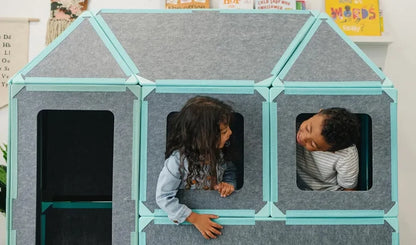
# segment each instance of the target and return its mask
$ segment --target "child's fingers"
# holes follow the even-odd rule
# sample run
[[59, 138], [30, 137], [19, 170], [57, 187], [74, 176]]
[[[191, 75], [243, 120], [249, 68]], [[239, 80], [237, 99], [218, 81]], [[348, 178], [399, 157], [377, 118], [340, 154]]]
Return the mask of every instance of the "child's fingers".
[[217, 235], [221, 235], [221, 231], [220, 233], [219, 229], [214, 228], [213, 226], [210, 230], [211, 232]]
[[227, 187], [224, 187], [221, 194], [222, 197], [228, 197], [226, 196], [230, 195], [230, 189], [227, 185]]
[[[218, 219], [219, 217], [219, 216], [211, 214], [208, 214], [208, 217], [211, 219]], [[215, 222], [214, 221], [214, 223], [215, 223]], [[221, 226], [221, 228], [222, 228], [222, 227]]]
[[221, 195], [222, 197], [226, 197], [228, 192], [228, 187], [224, 187], [221, 191]]
[[212, 221], [211, 226], [218, 230], [223, 228], [223, 226], [221, 226], [221, 225], [217, 223]]
[[214, 235], [213, 232], [209, 231], [206, 231], [206, 235], [210, 238], [207, 239], [213, 238], [211, 239], [215, 239], [216, 237], [215, 233]]
[[210, 238], [205, 231], [204, 234], [202, 231], [201, 233], [205, 239], [209, 240]]

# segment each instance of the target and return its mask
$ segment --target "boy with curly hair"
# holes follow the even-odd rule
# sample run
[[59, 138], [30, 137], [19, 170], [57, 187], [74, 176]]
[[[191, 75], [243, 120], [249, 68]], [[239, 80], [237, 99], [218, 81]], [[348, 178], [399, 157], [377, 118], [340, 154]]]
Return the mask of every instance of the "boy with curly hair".
[[300, 189], [305, 190], [353, 190], [357, 187], [359, 168], [359, 158], [357, 149], [355, 145], [358, 141], [360, 132], [360, 127], [358, 119], [356, 115], [343, 108], [329, 108], [320, 110], [317, 114], [302, 122], [298, 129], [296, 137], [297, 145], [297, 184]]

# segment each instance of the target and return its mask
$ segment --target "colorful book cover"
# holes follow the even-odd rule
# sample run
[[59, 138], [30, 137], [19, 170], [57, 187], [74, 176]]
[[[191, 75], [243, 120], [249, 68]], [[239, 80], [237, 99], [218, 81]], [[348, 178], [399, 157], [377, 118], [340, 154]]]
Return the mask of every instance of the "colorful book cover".
[[166, 0], [166, 9], [193, 9], [210, 8], [210, 4], [209, 0]]
[[296, 0], [256, 0], [255, 5], [257, 10], [258, 9], [268, 9], [287, 10], [292, 10], [296, 9]]
[[253, 9], [254, 4], [254, 0], [219, 0], [219, 8], [222, 9]]
[[337, 24], [347, 35], [376, 36], [380, 36], [381, 34], [380, 14], [379, 7], [379, 0], [326, 0], [325, 5], [326, 12]]

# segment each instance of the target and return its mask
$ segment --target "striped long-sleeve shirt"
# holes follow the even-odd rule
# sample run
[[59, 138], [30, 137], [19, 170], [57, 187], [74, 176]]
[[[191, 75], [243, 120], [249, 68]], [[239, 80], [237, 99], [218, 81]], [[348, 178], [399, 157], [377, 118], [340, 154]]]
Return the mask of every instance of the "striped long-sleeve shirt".
[[308, 152], [304, 147], [297, 145], [297, 177], [301, 179], [311, 190], [338, 190], [355, 188], [358, 182], [359, 162], [358, 152], [355, 145], [335, 152], [321, 151]]

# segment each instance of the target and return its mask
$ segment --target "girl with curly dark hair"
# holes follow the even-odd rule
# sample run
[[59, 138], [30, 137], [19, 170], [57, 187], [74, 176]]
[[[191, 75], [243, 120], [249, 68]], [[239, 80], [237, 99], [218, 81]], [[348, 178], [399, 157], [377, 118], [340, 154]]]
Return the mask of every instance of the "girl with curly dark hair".
[[197, 96], [189, 100], [184, 106], [179, 113], [174, 116], [169, 127], [169, 131], [165, 156], [166, 160], [158, 180], [156, 192], [156, 201], [160, 208], [165, 211], [170, 219], [179, 224], [186, 220], [194, 225], [206, 239], [214, 238], [221, 233], [222, 226], [211, 220], [213, 218], [219, 218], [215, 215], [207, 214], [199, 214], [192, 212], [185, 204], [180, 204], [176, 194], [179, 189], [194, 189], [217, 190], [222, 197], [227, 197], [235, 190], [236, 182], [235, 170], [231, 163], [224, 160], [222, 150], [232, 133], [229, 125], [233, 111], [231, 107], [223, 102], [214, 98], [203, 96]]

